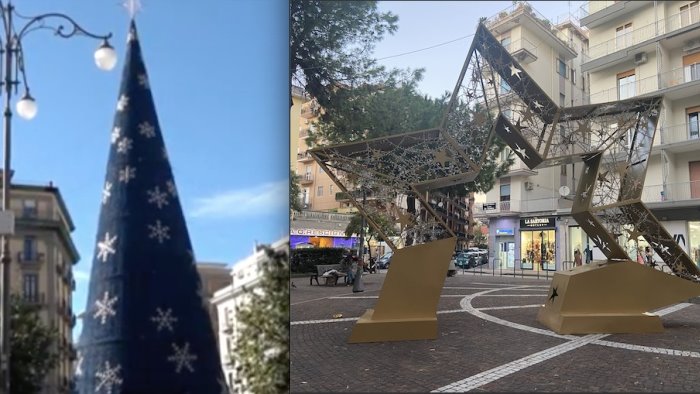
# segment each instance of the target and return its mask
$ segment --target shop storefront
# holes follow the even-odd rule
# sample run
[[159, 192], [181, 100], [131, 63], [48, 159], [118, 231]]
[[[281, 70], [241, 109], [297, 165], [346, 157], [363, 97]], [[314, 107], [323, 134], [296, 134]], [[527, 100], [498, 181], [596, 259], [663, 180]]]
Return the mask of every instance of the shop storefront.
[[508, 268], [515, 268], [517, 256], [516, 247], [516, 236], [518, 229], [518, 218], [514, 217], [505, 217], [503, 218], [490, 219], [489, 228], [489, 245], [490, 257], [495, 268], [507, 269]]
[[554, 271], [556, 268], [556, 253], [557, 249], [556, 240], [556, 217], [530, 217], [520, 219], [520, 260], [521, 268], [527, 270], [533, 270], [537, 271], [542, 270]]
[[322, 248], [326, 247], [333, 248], [348, 248], [353, 249], [357, 248], [359, 240], [357, 237], [346, 238], [344, 231], [338, 230], [306, 229], [290, 229], [290, 248], [293, 249], [308, 247], [313, 247]]

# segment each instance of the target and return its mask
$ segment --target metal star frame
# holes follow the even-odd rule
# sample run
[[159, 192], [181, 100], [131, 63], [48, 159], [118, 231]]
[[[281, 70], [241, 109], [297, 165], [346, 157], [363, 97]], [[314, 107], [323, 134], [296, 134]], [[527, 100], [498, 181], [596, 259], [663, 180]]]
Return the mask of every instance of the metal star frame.
[[[641, 200], [642, 191], [662, 101], [660, 96], [619, 101], [610, 103], [561, 108], [554, 103], [484, 25], [480, 23], [474, 41], [486, 64], [482, 80], [495, 81], [494, 72], [503, 84], [508, 84], [508, 95], [492, 95], [500, 111], [494, 130], [530, 169], [580, 162], [584, 163], [572, 208], [572, 216], [610, 261], [636, 260], [636, 241], [641, 234], [676, 275], [694, 281], [700, 281], [700, 271], [690, 258], [674, 240]], [[510, 116], [504, 116], [508, 108]]]
[[[491, 144], [494, 134], [496, 103], [492, 98], [498, 94], [496, 83], [485, 83], [480, 76], [486, 71], [477, 47], [472, 43], [444, 116], [438, 128], [403, 133], [361, 141], [315, 148], [308, 151], [344, 193], [346, 198], [365, 216], [369, 224], [377, 230], [381, 238], [393, 249], [398, 248], [372, 218], [385, 217], [389, 223], [395, 223], [405, 245], [418, 244], [454, 236], [461, 226], [468, 222], [463, 218], [457, 218], [430, 203], [432, 199], [449, 197], [440, 192], [440, 188], [472, 181], [478, 174], [489, 150], [496, 148]], [[418, 203], [413, 210], [412, 200]]]

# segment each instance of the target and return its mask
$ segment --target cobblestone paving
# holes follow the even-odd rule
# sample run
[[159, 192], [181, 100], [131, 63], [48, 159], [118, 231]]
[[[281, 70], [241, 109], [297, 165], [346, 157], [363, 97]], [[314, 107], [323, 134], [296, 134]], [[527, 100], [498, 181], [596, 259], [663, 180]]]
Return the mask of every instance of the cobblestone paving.
[[[544, 279], [483, 276], [468, 274], [447, 278], [438, 307], [438, 338], [434, 340], [355, 344], [348, 344], [347, 340], [358, 317], [375, 304], [385, 274], [370, 274], [363, 277], [365, 292], [353, 294], [351, 287], [308, 286], [308, 278], [295, 278], [291, 296], [291, 392], [389, 392], [472, 391], [507, 392], [560, 391], [612, 392], [700, 392], [700, 381], [695, 376], [700, 364], [700, 304], [684, 304], [662, 311], [666, 332], [655, 334], [632, 334], [569, 336], [556, 335], [536, 322], [537, 307], [531, 305], [544, 303], [550, 281]], [[343, 313], [343, 319], [332, 319], [334, 313]]]

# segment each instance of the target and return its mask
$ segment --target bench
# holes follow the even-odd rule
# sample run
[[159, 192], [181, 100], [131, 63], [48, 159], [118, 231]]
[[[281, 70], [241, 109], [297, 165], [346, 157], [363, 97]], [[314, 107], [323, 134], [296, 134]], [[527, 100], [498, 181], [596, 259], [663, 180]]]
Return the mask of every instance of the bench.
[[317, 285], [319, 285], [318, 277], [323, 277], [324, 273], [332, 269], [338, 271], [337, 276], [324, 277], [325, 279], [325, 285], [329, 286], [337, 284], [337, 279], [340, 277], [344, 277], [348, 275], [344, 272], [340, 272], [341, 268], [341, 264], [332, 264], [330, 265], [316, 265], [317, 273], [312, 273], [310, 276], [310, 285], [312, 285], [314, 280], [316, 281]]

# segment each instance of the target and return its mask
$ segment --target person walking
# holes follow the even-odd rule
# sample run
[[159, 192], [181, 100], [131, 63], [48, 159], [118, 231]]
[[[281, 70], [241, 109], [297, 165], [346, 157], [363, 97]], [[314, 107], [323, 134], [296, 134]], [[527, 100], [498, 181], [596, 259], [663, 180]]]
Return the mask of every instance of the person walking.
[[576, 267], [581, 266], [582, 264], [582, 258], [581, 253], [577, 248], [574, 253], [574, 262]]
[[650, 247], [646, 245], [645, 249], [645, 253], [646, 263], [651, 267], [655, 267], [656, 265], [653, 258], [653, 253]]
[[363, 270], [364, 266], [363, 261], [356, 257], [355, 256], [353, 263], [355, 269], [355, 273], [353, 283], [353, 293], [362, 292], [364, 291], [362, 282], [362, 278]]

